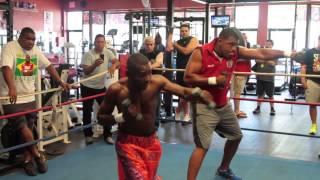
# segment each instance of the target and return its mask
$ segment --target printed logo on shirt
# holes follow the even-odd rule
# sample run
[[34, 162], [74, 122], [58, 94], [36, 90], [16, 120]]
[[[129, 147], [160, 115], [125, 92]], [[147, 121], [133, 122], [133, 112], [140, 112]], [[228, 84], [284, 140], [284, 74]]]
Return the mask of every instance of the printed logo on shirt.
[[316, 72], [320, 72], [320, 54], [314, 54], [313, 65], [313, 71]]
[[212, 64], [207, 65], [208, 68], [212, 68], [216, 65]]
[[38, 71], [37, 70], [37, 60], [36, 56], [31, 57], [28, 55], [23, 56], [18, 56], [16, 59], [15, 75], [16, 79], [22, 79], [26, 80], [30, 79], [30, 80], [34, 79], [34, 76], [37, 75]]
[[232, 60], [228, 60], [227, 63], [227, 68], [232, 68], [233, 66], [233, 61]]

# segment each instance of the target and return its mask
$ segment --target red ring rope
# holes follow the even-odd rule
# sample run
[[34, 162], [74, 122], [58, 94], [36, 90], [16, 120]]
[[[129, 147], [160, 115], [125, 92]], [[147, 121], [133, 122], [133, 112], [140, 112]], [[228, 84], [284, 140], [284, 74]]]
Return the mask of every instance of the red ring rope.
[[[230, 97], [231, 99], [247, 101], [266, 102], [276, 103], [285, 104], [303, 105], [307, 105], [320, 106], [320, 103], [313, 103], [301, 102], [285, 101], [273, 100], [263, 99], [245, 98], [240, 98]], [[29, 113], [42, 111], [43, 110], [49, 110], [53, 108], [53, 106], [45, 106], [40, 108], [39, 108], [16, 113], [5, 115], [0, 116], [0, 120], [24, 115]], [[96, 95], [95, 95], [77, 99], [64, 102], [58, 105], [58, 107], [59, 107], [70, 104], [76, 102], [80, 102], [84, 101], [98, 97], [104, 96], [105, 94], [106, 93], [101, 93]]]
[[[29, 110], [21, 112], [9, 114], [8, 115], [4, 115], [0, 116], [0, 120], [14, 117], [19, 116], [21, 116], [29, 113], [38, 112], [44, 110], [49, 110], [53, 108], [53, 106], [46, 106], [36, 109]], [[98, 94], [91, 96], [86, 97], [73, 100], [68, 101], [58, 104], [58, 108], [59, 107], [70, 104], [76, 102], [80, 102], [84, 101], [98, 97], [104, 96], [105, 94], [106, 93], [101, 93], [99, 94]]]

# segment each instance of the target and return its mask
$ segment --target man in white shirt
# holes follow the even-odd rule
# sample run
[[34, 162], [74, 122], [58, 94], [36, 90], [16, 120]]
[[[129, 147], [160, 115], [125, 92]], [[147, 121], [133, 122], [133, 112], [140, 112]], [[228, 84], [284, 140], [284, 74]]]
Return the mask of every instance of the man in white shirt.
[[[105, 48], [106, 42], [104, 35], [100, 34], [96, 35], [94, 43], [95, 47], [88, 52], [83, 55], [80, 67], [82, 67], [84, 72], [83, 78], [87, 78], [93, 76], [102, 72], [109, 71], [109, 75], [112, 77], [115, 71], [120, 65], [114, 54], [109, 49]], [[106, 92], [105, 84], [107, 79], [108, 74], [106, 74], [82, 83], [81, 84], [81, 96], [86, 97]], [[100, 105], [103, 100], [103, 97], [96, 97], [98, 98], [88, 100], [83, 102], [83, 121], [84, 125], [91, 124], [91, 117], [94, 100], [96, 100]], [[114, 144], [111, 131], [111, 126], [105, 125], [103, 133], [104, 139], [108, 144]], [[93, 142], [92, 136], [93, 136], [92, 128], [88, 128], [84, 130], [84, 134], [86, 139], [86, 144], [92, 144]]]
[[[35, 81], [39, 72], [39, 69], [46, 69], [51, 76], [56, 80], [63, 89], [68, 90], [70, 89], [70, 85], [62, 81], [54, 68], [49, 61], [35, 45], [35, 32], [29, 27], [22, 28], [22, 30], [18, 40], [7, 43], [3, 48], [1, 56], [0, 65], [2, 73], [0, 73], [0, 97], [9, 96], [10, 98], [2, 101], [4, 113], [7, 114], [11, 114], [36, 108], [35, 97], [34, 95], [19, 97], [19, 95], [25, 95], [35, 93]], [[24, 143], [34, 141], [34, 135], [32, 131], [34, 128], [34, 123], [36, 120], [36, 113], [31, 113], [20, 117], [9, 118], [8, 123], [20, 137], [20, 142]], [[38, 171], [44, 174], [47, 170], [46, 160], [43, 154], [40, 154], [35, 144], [23, 149], [24, 155], [24, 169], [26, 173], [31, 176], [35, 176], [37, 173], [34, 167], [33, 160], [34, 159], [37, 165]]]

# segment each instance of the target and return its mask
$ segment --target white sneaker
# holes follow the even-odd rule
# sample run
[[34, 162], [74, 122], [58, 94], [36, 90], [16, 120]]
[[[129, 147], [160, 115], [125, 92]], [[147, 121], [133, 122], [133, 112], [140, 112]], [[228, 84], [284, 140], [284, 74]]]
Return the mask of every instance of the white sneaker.
[[192, 121], [191, 120], [191, 118], [189, 114], [185, 114], [183, 120], [183, 121], [188, 122]]
[[175, 113], [175, 120], [181, 120], [181, 112], [177, 113], [176, 111]]
[[111, 138], [113, 137], [106, 137], [108, 138], [104, 138], [104, 141], [108, 144], [113, 145], [115, 143], [113, 139]]

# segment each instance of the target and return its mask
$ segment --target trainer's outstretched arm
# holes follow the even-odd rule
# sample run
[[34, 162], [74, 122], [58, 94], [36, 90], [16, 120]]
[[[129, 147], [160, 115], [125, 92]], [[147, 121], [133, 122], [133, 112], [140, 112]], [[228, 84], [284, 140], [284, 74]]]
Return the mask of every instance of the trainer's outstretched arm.
[[258, 59], [265, 60], [276, 59], [285, 57], [289, 57], [292, 58], [296, 56], [296, 53], [294, 52], [290, 52], [279, 50], [265, 48], [251, 49], [243, 47], [239, 47], [239, 55], [241, 58], [248, 59]]

